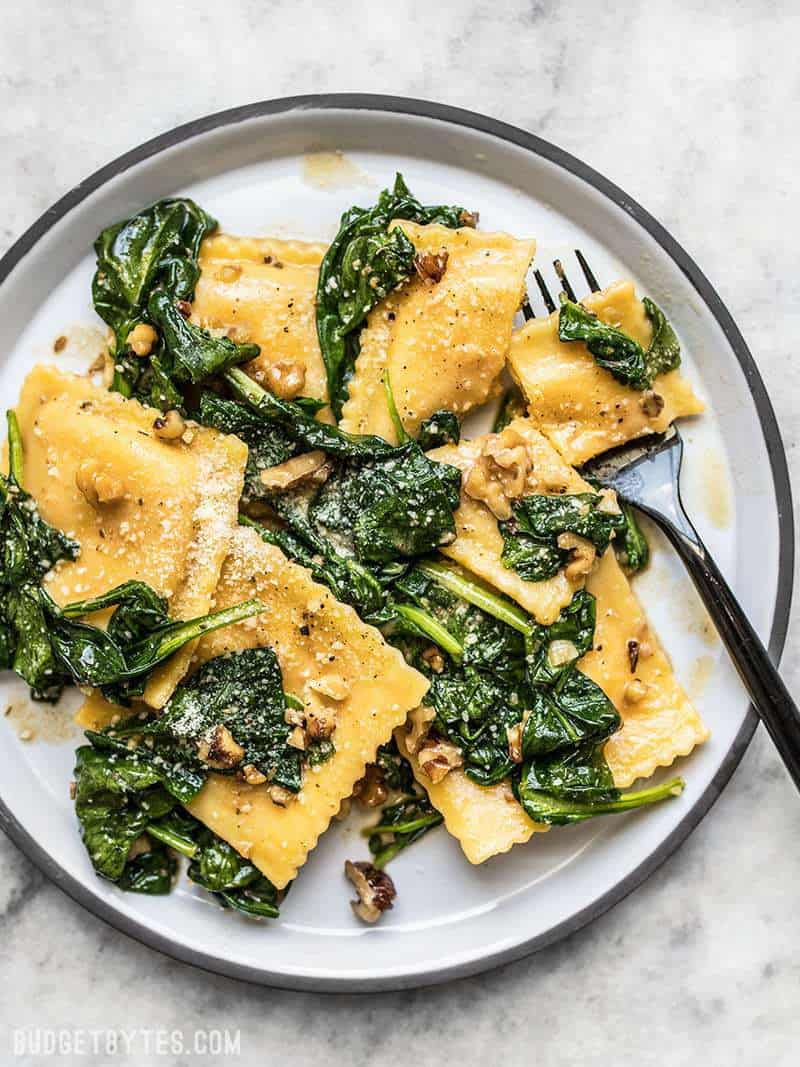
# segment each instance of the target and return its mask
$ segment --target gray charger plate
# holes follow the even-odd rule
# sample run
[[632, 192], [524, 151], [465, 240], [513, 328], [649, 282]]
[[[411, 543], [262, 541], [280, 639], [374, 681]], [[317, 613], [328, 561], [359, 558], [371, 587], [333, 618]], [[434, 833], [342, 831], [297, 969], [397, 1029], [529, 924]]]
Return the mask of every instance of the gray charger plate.
[[[41, 358], [69, 368], [84, 366], [96, 338], [89, 286], [93, 265], [91, 243], [101, 228], [164, 195], [192, 194], [233, 233], [328, 239], [334, 233], [339, 214], [352, 203], [369, 203], [399, 168], [421, 200], [463, 202], [481, 211], [481, 227], [537, 237], [539, 266], [581, 247], [603, 284], [627, 275], [664, 307], [681, 335], [688, 375], [713, 409], [685, 427], [688, 457], [684, 488], [691, 512], [774, 657], [782, 651], [789, 616], [794, 552], [791, 496], [783, 447], [768, 396], [746, 344], [711, 284], [673, 238], [626, 194], [578, 160], [531, 134], [486, 117], [441, 105], [391, 97], [343, 94], [299, 97], [255, 104], [203, 118], [155, 138], [103, 168], [61, 199], [30, 228], [0, 261], [0, 386], [5, 406], [13, 404], [27, 369]], [[523, 956], [578, 929], [626, 896], [663, 862], [705, 815], [731, 776], [757, 724], [688, 581], [666, 545], [654, 534], [654, 564], [635, 585], [684, 683], [712, 729], [712, 740], [676, 766], [688, 779], [684, 797], [654, 809], [550, 833], [474, 869], [443, 829], [427, 837], [392, 864], [399, 895], [395, 909], [375, 928], [361, 927], [350, 914], [342, 861], [367, 856], [357, 825], [338, 824], [326, 834], [301, 874], [275, 924], [255, 924], [221, 911], [184, 881], [168, 899], [152, 899], [124, 893], [94, 877], [79, 838], [67, 790], [78, 735], [69, 736], [69, 699], [58, 711], [30, 710], [15, 679], [3, 675], [0, 696], [17, 709], [0, 725], [0, 825], [22, 851], [75, 900], [123, 932], [182, 961], [234, 977], [297, 989], [349, 991], [407, 988], [464, 976]], [[349, 162], [325, 184], [305, 162], [306, 154], [341, 149]], [[53, 356], [52, 339], [65, 331], [71, 339], [65, 355]], [[17, 735], [24, 721], [39, 735], [39, 743], [23, 743]], [[744, 564], [757, 548], [765, 569], [753, 576]]]

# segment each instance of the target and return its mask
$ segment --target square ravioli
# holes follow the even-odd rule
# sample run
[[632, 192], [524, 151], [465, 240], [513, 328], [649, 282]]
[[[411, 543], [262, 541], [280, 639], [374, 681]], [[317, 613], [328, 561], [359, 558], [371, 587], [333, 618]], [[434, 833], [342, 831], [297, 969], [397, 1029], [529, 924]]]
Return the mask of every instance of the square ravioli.
[[[232, 651], [268, 646], [274, 650], [281, 668], [284, 690], [301, 700], [308, 711], [334, 720], [334, 753], [325, 763], [306, 769], [303, 787], [295, 799], [282, 808], [269, 797], [268, 784], [249, 785], [238, 778], [212, 773], [198, 796], [187, 806], [192, 814], [249, 859], [280, 889], [292, 880], [377, 751], [424, 696], [429, 682], [406, 664], [399, 652], [386, 644], [377, 629], [362, 623], [352, 608], [338, 602], [326, 588], [314, 582], [306, 569], [288, 561], [278, 549], [263, 542], [253, 530], [238, 528], [216, 592], [216, 607], [223, 608], [257, 596], [268, 606], [262, 615], [202, 637], [195, 654], [198, 664]], [[95, 695], [78, 715], [83, 726], [106, 725], [115, 710]]]
[[[664, 431], [676, 418], [701, 413], [705, 407], [679, 369], [658, 375], [653, 387], [663, 403], [659, 410], [650, 403], [642, 392], [620, 382], [609, 371], [599, 366], [582, 341], [561, 342], [558, 336], [559, 313], [555, 312], [547, 318], [532, 320], [513, 335], [509, 353], [509, 366], [526, 399], [529, 414], [537, 426], [553, 443], [569, 463], [578, 466], [600, 453], [643, 435]], [[652, 339], [652, 326], [631, 281], [620, 281], [601, 291], [589, 295], [580, 302], [603, 321], [629, 335], [646, 350]]]
[[[622, 727], [606, 741], [604, 752], [616, 786], [622, 789], [689, 754], [695, 746], [707, 740], [709, 731], [676, 678], [667, 657], [615, 557], [613, 548], [608, 549], [585, 585], [596, 598], [597, 619], [593, 648], [578, 661], [577, 667], [603, 689], [621, 716]], [[395, 736], [409, 759], [418, 781], [426, 788], [434, 806], [442, 813], [447, 830], [457, 839], [470, 863], [480, 863], [549, 828], [531, 820], [516, 802], [508, 780], [486, 788], [469, 780], [462, 770], [452, 770], [439, 782], [434, 785], [421, 769], [417, 758], [406, 751], [402, 729]], [[636, 668], [632, 671], [628, 641], [637, 640], [640, 652]], [[637, 681], [635, 702], [628, 686]]]
[[594, 492], [591, 486], [569, 466], [528, 418], [516, 418], [500, 435], [489, 434], [454, 445], [444, 446], [429, 453], [432, 458], [458, 467], [463, 473], [460, 505], [455, 514], [457, 537], [450, 545], [441, 548], [441, 552], [516, 601], [539, 622], [546, 625], [552, 623], [584, 582], [584, 577], [568, 578], [563, 569], [552, 577], [541, 581], [528, 581], [502, 563], [503, 539], [496, 517], [484, 501], [469, 494], [468, 475], [480, 461], [487, 445], [507, 443], [510, 448], [522, 445], [529, 461], [524, 494], [554, 494]]
[[[248, 449], [237, 439], [207, 428], [196, 428], [186, 442], [160, 440], [152, 427], [160, 412], [94, 385], [89, 378], [59, 372], [51, 366], [36, 366], [27, 377], [16, 410], [23, 441], [25, 488], [35, 499], [44, 519], [76, 539], [82, 547], [77, 561], [61, 561], [48, 578], [47, 589], [59, 604], [95, 596], [131, 579], [142, 580], [167, 599], [172, 618], [189, 618], [207, 614], [236, 523]], [[154, 673], [145, 692], [148, 703], [161, 707], [187, 668], [193, 649], [188, 645]]]
[[318, 399], [327, 399], [326, 373], [317, 338], [315, 311], [315, 298], [318, 270], [326, 248], [324, 244], [271, 238], [237, 237], [221, 233], [207, 238], [202, 243], [199, 260], [201, 271], [192, 308], [192, 321], [211, 331], [221, 331], [239, 343], [250, 342], [260, 345], [261, 354], [243, 368], [265, 388], [278, 391], [289, 375], [296, 392]]
[[396, 221], [415, 246], [418, 256], [448, 256], [439, 282], [415, 276], [374, 308], [360, 337], [360, 349], [340, 425], [349, 432], [376, 434], [396, 444], [397, 439], [384, 396], [383, 375], [388, 372], [400, 418], [406, 430], [414, 437], [422, 421], [441, 409], [461, 415], [490, 398], [507, 357], [514, 317], [523, 297], [525, 276], [536, 246], [534, 241], [467, 228], [451, 229], [437, 224], [425, 225]]

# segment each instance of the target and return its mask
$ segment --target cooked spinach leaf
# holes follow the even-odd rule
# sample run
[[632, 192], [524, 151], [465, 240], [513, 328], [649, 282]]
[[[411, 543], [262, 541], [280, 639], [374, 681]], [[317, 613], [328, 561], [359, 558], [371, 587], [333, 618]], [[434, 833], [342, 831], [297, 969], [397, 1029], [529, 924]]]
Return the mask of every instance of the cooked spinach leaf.
[[526, 813], [535, 821], [558, 825], [574, 824], [601, 815], [623, 812], [662, 801], [681, 794], [685, 785], [681, 778], [674, 778], [662, 784], [638, 791], [622, 792], [613, 787], [613, 779], [600, 749], [588, 746], [547, 760], [538, 760], [525, 765], [516, 788], [518, 798]]
[[621, 535], [617, 535], [615, 539], [615, 548], [620, 562], [629, 573], [637, 573], [646, 567], [649, 561], [650, 554], [648, 541], [638, 522], [635, 511], [629, 504], [620, 501], [620, 505], [625, 521], [625, 525]]
[[459, 505], [461, 474], [457, 468], [428, 459], [415, 441], [408, 441], [386, 454], [369, 459], [342, 463], [320, 489], [309, 508], [309, 519], [324, 531], [331, 531], [350, 540], [356, 557], [363, 562], [380, 564], [424, 554], [455, 539], [454, 512]]
[[524, 416], [526, 412], [526, 404], [524, 396], [518, 386], [514, 385], [507, 389], [503, 396], [492, 427], [492, 433], [501, 433], [515, 418]]
[[568, 561], [570, 550], [558, 547], [559, 534], [570, 532], [584, 538], [592, 543], [600, 552], [604, 551], [616, 531], [624, 528], [625, 520], [621, 512], [610, 512], [603, 509], [603, 497], [599, 494], [582, 493], [558, 495], [530, 495], [512, 503], [512, 518], [499, 524], [504, 544], [501, 560], [507, 568], [515, 570], [524, 580], [541, 581], [554, 576]]
[[292, 728], [285, 718], [286, 707], [279, 664], [272, 649], [264, 647], [248, 649], [218, 657], [207, 662], [177, 688], [158, 718], [148, 721], [140, 730], [146, 736], [165, 738], [185, 758], [222, 773], [234, 773], [247, 766], [253, 766], [272, 783], [297, 793], [302, 785], [303, 754], [287, 742]]
[[373, 435], [350, 434], [334, 426], [317, 421], [306, 405], [296, 401], [284, 400], [265, 390], [237, 367], [225, 374], [225, 380], [237, 397], [250, 406], [252, 410], [281, 428], [292, 440], [302, 443], [310, 449], [319, 449], [332, 456], [343, 458], [367, 458], [389, 455], [393, 452], [393, 446], [383, 439]]
[[[190, 620], [170, 620], [167, 614], [166, 602], [143, 582], [128, 582], [100, 596], [60, 608], [44, 589], [37, 589], [38, 600], [45, 620], [47, 637], [59, 668], [77, 684], [101, 687], [108, 700], [123, 704], [143, 692], [146, 678], [157, 666], [186, 644], [209, 632], [245, 619], [264, 610], [260, 601], [253, 600]], [[90, 613], [118, 605], [106, 630], [76, 620]]]
[[601, 688], [578, 669], [566, 669], [552, 686], [534, 686], [532, 705], [524, 723], [522, 734], [522, 754], [524, 758], [538, 757], [588, 742], [598, 743], [605, 740], [621, 726], [620, 716]]
[[205, 827], [198, 827], [195, 833], [196, 850], [188, 869], [189, 878], [198, 885], [212, 893], [221, 905], [238, 911], [251, 917], [274, 918], [279, 915], [279, 905], [282, 895], [256, 867], [238, 853], [228, 844]]
[[92, 744], [80, 747], [76, 753], [76, 764], [74, 772], [76, 813], [81, 827], [81, 835], [95, 869], [99, 875], [116, 882], [122, 878], [132, 845], [147, 829], [149, 825], [174, 810], [176, 800], [165, 780], [165, 775], [151, 755], [135, 751], [120, 751], [115, 747], [95, 747], [94, 738], [101, 736], [89, 733]]
[[172, 302], [192, 299], [199, 274], [198, 257], [202, 239], [216, 229], [217, 222], [189, 198], [162, 200], [130, 218], [114, 224], [103, 230], [95, 242], [97, 269], [91, 286], [95, 310], [114, 332], [113, 356], [115, 361], [114, 389], [127, 396], [136, 395], [156, 402], [163, 393], [169, 394], [157, 406], [175, 406], [169, 375], [160, 367], [160, 352], [152, 359], [135, 357], [128, 347], [128, 336], [137, 325], [152, 323], [147, 305], [155, 289], [165, 290]]
[[677, 336], [662, 310], [648, 297], [644, 297], [642, 302], [647, 316], [651, 323], [653, 332], [652, 339], [645, 358], [648, 378], [651, 384], [657, 376], [677, 368], [681, 361], [680, 345]]
[[9, 475], [0, 474], [0, 668], [14, 669], [29, 685], [34, 699], [57, 701], [64, 684], [63, 673], [56, 660], [48, 638], [47, 625], [39, 594], [40, 581], [60, 559], [77, 559], [80, 545], [43, 520], [32, 497], [24, 491], [23, 449], [19, 426], [14, 411], [7, 414], [9, 449]]
[[317, 292], [317, 333], [327, 372], [329, 398], [336, 417], [340, 417], [358, 350], [357, 332], [373, 308], [412, 274], [415, 254], [414, 246], [400, 228], [388, 229], [394, 219], [408, 220], [423, 224], [438, 223], [452, 228], [474, 224], [474, 216], [456, 206], [423, 206], [410, 192], [401, 175], [397, 174], [393, 188], [384, 190], [372, 208], [352, 207], [342, 215], [339, 230], [324, 257], [320, 268]]
[[442, 815], [434, 809], [426, 795], [412, 794], [382, 808], [377, 824], [362, 831], [363, 835], [369, 838], [368, 845], [373, 857], [373, 866], [382, 870], [389, 861], [436, 826], [440, 825], [443, 821]]
[[[189, 878], [213, 894], [222, 906], [235, 908], [251, 916], [276, 917], [281, 894], [258, 870], [221, 839], [180, 808], [178, 802], [188, 803], [206, 780], [204, 773], [191, 778], [179, 763], [171, 765], [170, 760], [180, 760], [178, 754], [165, 749], [158, 738], [154, 746], [139, 745], [131, 751], [123, 739], [142, 729], [141, 719], [104, 733], [86, 732], [91, 744], [77, 749], [75, 773], [75, 803], [83, 840], [96, 872], [126, 890], [161, 895], [170, 892], [177, 867], [174, 851], [190, 858]], [[130, 851], [136, 842], [144, 844], [142, 852]]]
[[417, 437], [417, 443], [424, 452], [448, 444], [459, 444], [461, 430], [458, 418], [453, 412], [442, 410], [435, 413], [422, 421], [420, 425]]
[[261, 472], [282, 463], [301, 451], [298, 442], [287, 434], [280, 425], [262, 417], [245, 404], [205, 392], [200, 396], [199, 419], [203, 425], [213, 427], [224, 433], [235, 435], [248, 446], [248, 455], [242, 501], [246, 504], [267, 498], [270, 494], [261, 479]]
[[230, 368], [240, 363], [250, 361], [259, 355], [260, 347], [254, 344], [239, 344], [227, 337], [215, 337], [203, 329], [189, 322], [176, 305], [174, 295], [165, 289], [157, 288], [151, 294], [147, 303], [147, 314], [150, 322], [159, 328], [160, 336], [159, 369], [171, 382], [177, 382], [181, 386], [190, 383], [196, 385], [213, 377], [221, 375]]
[[533, 685], [553, 685], [592, 647], [596, 621], [596, 602], [594, 596], [585, 590], [578, 590], [553, 623], [547, 626], [532, 622], [526, 646], [527, 676]]
[[599, 366], [610, 371], [617, 380], [639, 390], [651, 388], [656, 377], [680, 365], [680, 346], [676, 335], [663, 313], [653, 301], [646, 297], [643, 300], [644, 309], [653, 327], [653, 338], [646, 352], [635, 340], [620, 330], [605, 323], [581, 305], [568, 300], [563, 300], [559, 313], [559, 340], [563, 342], [583, 341]]

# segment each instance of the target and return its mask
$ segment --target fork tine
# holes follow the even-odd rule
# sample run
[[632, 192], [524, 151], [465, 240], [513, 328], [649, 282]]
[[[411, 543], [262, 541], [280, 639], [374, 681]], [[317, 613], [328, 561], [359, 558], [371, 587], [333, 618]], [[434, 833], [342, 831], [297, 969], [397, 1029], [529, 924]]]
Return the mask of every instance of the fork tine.
[[526, 321], [526, 322], [536, 317], [530, 302], [529, 294], [528, 296], [527, 290], [521, 305], [521, 310]]
[[575, 249], [575, 254], [591, 292], [598, 292], [600, 288], [595, 276], [582, 253], [579, 249]]
[[551, 314], [556, 311], [556, 305], [547, 287], [540, 270], [536, 269], [534, 273], [534, 276], [548, 312]]
[[576, 295], [567, 277], [560, 259], [553, 260], [553, 265], [557, 275], [562, 285], [563, 290], [570, 301], [576, 302]]

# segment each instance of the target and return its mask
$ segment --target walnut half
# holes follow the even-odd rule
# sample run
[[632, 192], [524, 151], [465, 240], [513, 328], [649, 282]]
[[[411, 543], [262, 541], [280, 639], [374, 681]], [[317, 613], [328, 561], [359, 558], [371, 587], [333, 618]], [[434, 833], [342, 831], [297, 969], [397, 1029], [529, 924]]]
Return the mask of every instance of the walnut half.
[[512, 513], [511, 501], [524, 496], [532, 466], [531, 458], [524, 439], [513, 427], [508, 427], [499, 434], [489, 434], [483, 446], [481, 453], [467, 473], [464, 482], [464, 490], [467, 495], [485, 504], [500, 522], [509, 519]]
[[463, 765], [463, 757], [460, 749], [451, 743], [445, 740], [428, 737], [421, 744], [417, 753], [417, 758], [421, 771], [435, 784], [441, 781], [450, 771]]
[[345, 864], [345, 874], [355, 887], [358, 894], [358, 900], [350, 902], [353, 912], [361, 920], [368, 923], [375, 923], [385, 911], [392, 908], [397, 892], [391, 877], [383, 871], [364, 861], [352, 862], [348, 860]]

